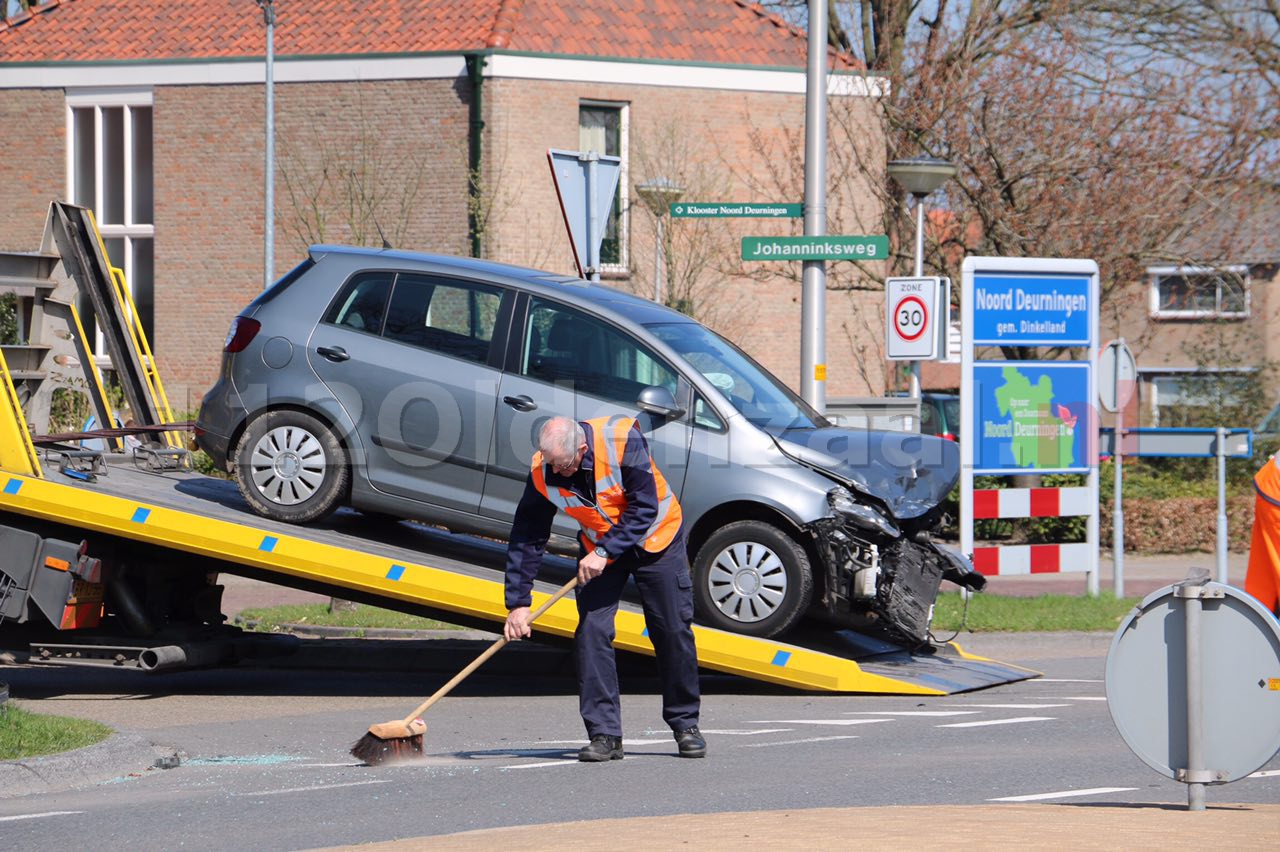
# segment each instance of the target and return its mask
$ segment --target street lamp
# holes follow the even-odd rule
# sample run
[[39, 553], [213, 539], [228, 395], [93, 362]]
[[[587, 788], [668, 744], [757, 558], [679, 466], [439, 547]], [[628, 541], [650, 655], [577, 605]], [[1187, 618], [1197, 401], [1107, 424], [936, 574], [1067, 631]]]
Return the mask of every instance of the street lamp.
[[[914, 274], [916, 278], [923, 277], [924, 233], [924, 199], [956, 174], [957, 169], [952, 163], [938, 158], [922, 156], [891, 161], [887, 167], [887, 174], [916, 199], [915, 269]], [[910, 394], [912, 398], [920, 398], [920, 361], [911, 361], [912, 374]]]
[[657, 178], [636, 186], [637, 192], [646, 205], [656, 217], [655, 266], [654, 277], [654, 302], [662, 304], [663, 277], [664, 266], [662, 262], [663, 249], [665, 245], [664, 234], [664, 222], [671, 204], [680, 200], [684, 193], [685, 189], [667, 178]]

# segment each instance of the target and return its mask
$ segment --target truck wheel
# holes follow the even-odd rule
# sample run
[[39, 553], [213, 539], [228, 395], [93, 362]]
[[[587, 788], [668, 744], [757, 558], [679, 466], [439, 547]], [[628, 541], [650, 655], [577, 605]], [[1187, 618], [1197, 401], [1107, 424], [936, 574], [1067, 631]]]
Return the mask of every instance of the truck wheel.
[[331, 430], [316, 418], [303, 412], [285, 410], [265, 413], [254, 419], [245, 430], [235, 453], [239, 488], [244, 498], [256, 513], [271, 519], [291, 523], [307, 523], [325, 517], [338, 507], [347, 487], [349, 472], [346, 456], [337, 438]]
[[795, 540], [775, 526], [763, 522], [747, 520], [728, 524], [710, 537], [699, 550], [693, 564], [695, 605], [701, 620], [710, 626], [748, 635], [767, 637], [779, 636], [791, 628], [807, 610], [813, 593], [813, 578], [807, 554]]

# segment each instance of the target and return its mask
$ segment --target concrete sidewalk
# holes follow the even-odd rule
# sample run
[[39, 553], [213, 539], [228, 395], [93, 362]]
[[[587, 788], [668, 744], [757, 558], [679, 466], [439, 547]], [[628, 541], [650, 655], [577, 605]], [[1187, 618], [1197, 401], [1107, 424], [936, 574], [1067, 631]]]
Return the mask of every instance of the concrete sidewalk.
[[376, 852], [419, 850], [450, 850], [454, 852], [523, 852], [567, 849], [623, 851], [688, 848], [734, 852], [744, 849], [866, 850], [892, 852], [908, 848], [1075, 850], [1274, 849], [1280, 828], [1280, 805], [1210, 805], [1204, 812], [1189, 812], [1184, 803], [1154, 804], [1093, 802], [1072, 804], [883, 807], [722, 813], [571, 822], [476, 831], [335, 848]]

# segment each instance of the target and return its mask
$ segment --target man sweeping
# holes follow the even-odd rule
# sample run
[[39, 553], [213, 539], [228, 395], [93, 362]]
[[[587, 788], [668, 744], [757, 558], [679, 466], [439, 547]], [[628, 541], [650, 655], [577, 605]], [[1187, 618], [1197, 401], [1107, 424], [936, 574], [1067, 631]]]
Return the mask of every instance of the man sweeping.
[[624, 758], [618, 679], [613, 646], [616, 612], [626, 580], [633, 577], [641, 597], [649, 638], [654, 646], [663, 696], [663, 718], [673, 731], [680, 757], [704, 758], [707, 745], [698, 728], [700, 700], [695, 641], [691, 627], [693, 600], [680, 506], [651, 457], [648, 446], [634, 419], [617, 416], [578, 422], [566, 417], [552, 417], [541, 429], [526, 486], [514, 517], [507, 559], [504, 600], [509, 611], [503, 634], [511, 642], [530, 636], [531, 585], [539, 569], [557, 509], [562, 510], [580, 525], [577, 603], [579, 622], [575, 636], [581, 713], [590, 742], [578, 752], [579, 761], [600, 762]]
[[1254, 480], [1256, 492], [1254, 523], [1244, 590], [1257, 599], [1271, 612], [1280, 617], [1280, 458], [1272, 456], [1255, 476]]

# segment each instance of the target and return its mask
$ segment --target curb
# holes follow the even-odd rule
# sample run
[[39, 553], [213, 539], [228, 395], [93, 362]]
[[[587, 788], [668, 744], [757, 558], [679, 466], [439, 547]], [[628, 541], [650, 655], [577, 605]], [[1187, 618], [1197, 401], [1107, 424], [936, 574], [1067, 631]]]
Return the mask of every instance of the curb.
[[156, 769], [158, 761], [175, 756], [174, 749], [158, 746], [139, 734], [127, 732], [117, 732], [104, 741], [68, 752], [0, 762], [0, 799], [88, 786], [128, 776], [137, 776]]

